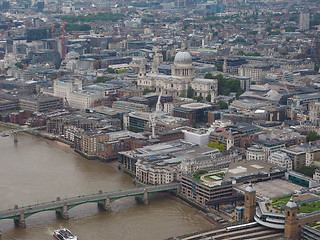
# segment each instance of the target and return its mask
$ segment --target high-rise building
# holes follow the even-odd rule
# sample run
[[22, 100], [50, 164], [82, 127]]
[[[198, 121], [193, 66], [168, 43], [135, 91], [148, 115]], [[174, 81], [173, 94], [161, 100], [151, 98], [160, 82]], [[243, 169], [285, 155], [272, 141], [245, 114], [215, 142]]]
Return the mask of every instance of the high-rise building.
[[302, 30], [308, 30], [309, 28], [310, 14], [307, 12], [301, 12], [300, 14], [299, 25], [299, 29]]

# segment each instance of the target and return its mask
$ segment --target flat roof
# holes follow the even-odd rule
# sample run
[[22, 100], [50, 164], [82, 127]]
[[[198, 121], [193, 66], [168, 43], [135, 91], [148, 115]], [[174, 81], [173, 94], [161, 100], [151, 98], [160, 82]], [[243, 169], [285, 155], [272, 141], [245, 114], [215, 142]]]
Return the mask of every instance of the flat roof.
[[269, 173], [271, 168], [276, 168], [276, 166], [272, 164], [266, 162], [258, 161], [245, 161], [243, 162], [231, 163], [227, 172], [224, 179], [227, 180], [231, 180], [236, 177], [239, 177], [256, 173], [260, 172], [264, 172]]
[[[256, 194], [257, 198], [264, 199], [272, 199], [274, 198], [292, 194], [296, 193], [295, 192], [295, 190], [300, 190], [302, 187], [285, 180], [280, 179], [276, 179], [274, 180], [266, 181], [252, 184], [255, 190], [256, 190]], [[248, 184], [242, 184], [242, 185], [235, 187], [235, 188], [241, 190], [239, 191], [244, 191]]]
[[212, 105], [204, 103], [186, 103], [188, 104], [184, 104], [179, 107], [181, 107], [189, 109], [199, 109], [211, 107]]

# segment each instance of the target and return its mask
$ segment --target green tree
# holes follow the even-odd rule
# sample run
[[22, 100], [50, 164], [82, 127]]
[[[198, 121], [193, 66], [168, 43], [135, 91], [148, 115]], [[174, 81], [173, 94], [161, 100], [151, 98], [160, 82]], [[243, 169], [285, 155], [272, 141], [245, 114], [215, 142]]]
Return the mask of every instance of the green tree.
[[143, 18], [140, 20], [144, 23], [148, 23], [147, 24], [151, 23], [155, 23], [155, 19], [153, 18]]
[[288, 52], [284, 51], [280, 52], [279, 53], [284, 56], [288, 55]]
[[188, 98], [192, 98], [194, 95], [194, 90], [190, 85], [187, 90], [187, 96]]
[[97, 79], [97, 81], [95, 82], [101, 83], [105, 83], [107, 81], [111, 81], [111, 79], [107, 77], [102, 76], [98, 76]]
[[151, 92], [155, 92], [157, 90], [146, 88], [144, 89], [143, 90], [143, 95], [144, 95]]
[[191, 98], [195, 100], [198, 102], [202, 101], [203, 99], [203, 97], [202, 96], [199, 96]]
[[223, 66], [219, 64], [215, 64], [215, 65], [217, 69], [217, 71], [218, 71], [222, 72], [223, 70]]
[[193, 176], [196, 180], [200, 180], [200, 176], [208, 172], [207, 170], [199, 170], [195, 172]]
[[244, 93], [245, 91], [244, 90], [240, 88], [240, 90], [239, 88], [236, 94], [236, 98], [238, 99], [240, 95]]
[[228, 105], [225, 101], [219, 100], [218, 103], [220, 107], [220, 109], [228, 109]]
[[15, 66], [20, 69], [22, 69], [23, 68], [23, 64], [21, 62], [17, 62], [16, 64], [15, 62]]
[[313, 175], [315, 171], [315, 167], [311, 166], [306, 166], [302, 167], [298, 169], [295, 170], [295, 171], [303, 174], [310, 177], [313, 177]]
[[179, 95], [179, 97], [184, 98], [185, 96], [184, 92], [181, 92]]
[[206, 79], [213, 79], [213, 77], [212, 73], [209, 73], [209, 72], [205, 74], [204, 77]]
[[241, 51], [238, 51], [236, 55], [244, 56], [245, 55], [244, 51], [240, 50]]
[[246, 43], [246, 40], [243, 38], [238, 38], [240, 37], [236, 38], [233, 42], [234, 43]]
[[122, 14], [115, 14], [108, 12], [100, 12], [96, 14], [80, 15], [77, 16], [73, 15], [67, 15], [61, 16], [61, 19], [64, 20], [69, 23], [84, 22], [95, 22], [96, 20], [105, 21], [110, 21], [114, 22], [124, 18], [123, 17], [125, 16]]
[[250, 35], [255, 35], [259, 32], [257, 31], [251, 31], [246, 34]]
[[223, 144], [221, 144], [217, 141], [215, 142], [211, 142], [206, 146], [213, 148], [219, 149], [220, 153], [221, 152], [225, 149], [224, 148]]
[[87, 31], [91, 30], [91, 25], [87, 24], [78, 24], [68, 23], [66, 24], [65, 25], [65, 30], [68, 31]]
[[319, 135], [314, 131], [309, 131], [306, 138], [307, 142], [313, 141], [320, 140], [320, 135]]
[[127, 71], [127, 69], [119, 69], [118, 72], [119, 74], [124, 73], [128, 72]]
[[278, 30], [277, 31], [273, 31], [269, 32], [268, 36], [269, 34], [269, 36], [280, 35], [281, 32]]
[[108, 66], [107, 71], [109, 73], [116, 73], [116, 72], [113, 68], [109, 68]]
[[206, 98], [207, 101], [210, 102], [211, 102], [211, 94], [208, 94]]

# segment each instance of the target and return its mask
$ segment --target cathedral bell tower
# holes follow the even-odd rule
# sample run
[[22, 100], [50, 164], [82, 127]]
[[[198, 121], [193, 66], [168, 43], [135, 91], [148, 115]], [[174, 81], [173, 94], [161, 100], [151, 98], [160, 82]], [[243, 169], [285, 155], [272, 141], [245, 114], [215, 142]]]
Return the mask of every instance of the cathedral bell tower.
[[247, 222], [251, 222], [254, 220], [254, 216], [256, 209], [256, 190], [255, 190], [250, 182], [248, 186], [246, 187], [245, 191], [244, 210], [244, 221]]

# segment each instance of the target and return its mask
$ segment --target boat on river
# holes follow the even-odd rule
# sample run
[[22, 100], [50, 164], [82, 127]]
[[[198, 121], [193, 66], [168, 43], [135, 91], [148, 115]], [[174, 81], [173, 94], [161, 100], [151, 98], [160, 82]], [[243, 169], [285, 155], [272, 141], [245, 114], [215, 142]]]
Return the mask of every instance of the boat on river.
[[71, 233], [71, 231], [66, 228], [64, 228], [62, 229], [54, 230], [53, 236], [57, 239], [60, 240], [76, 240], [78, 239], [75, 235]]

